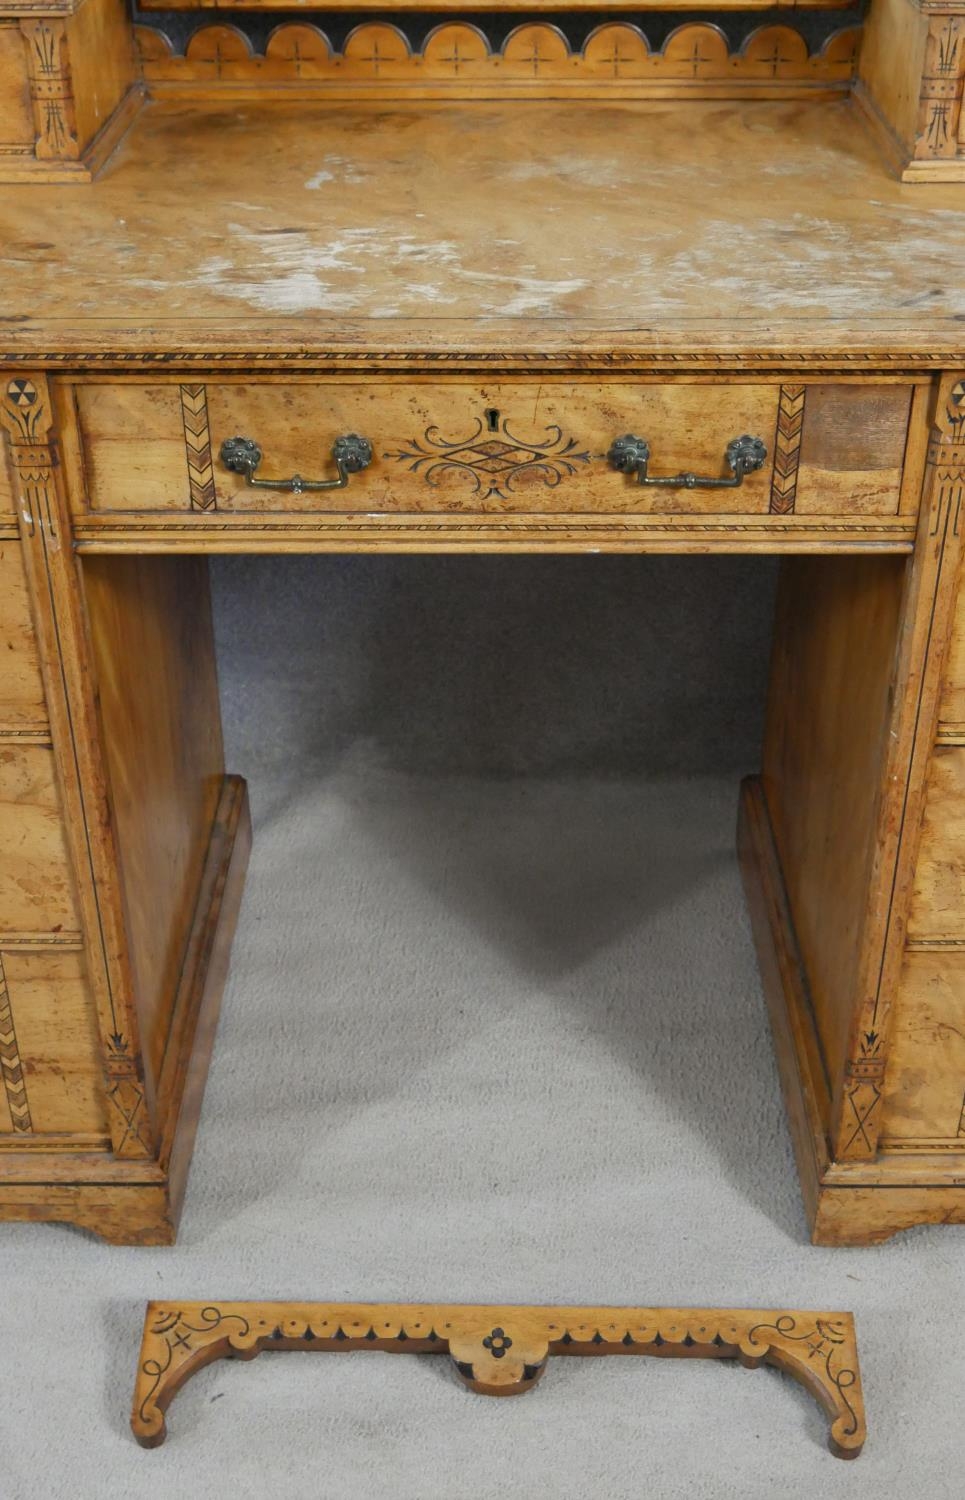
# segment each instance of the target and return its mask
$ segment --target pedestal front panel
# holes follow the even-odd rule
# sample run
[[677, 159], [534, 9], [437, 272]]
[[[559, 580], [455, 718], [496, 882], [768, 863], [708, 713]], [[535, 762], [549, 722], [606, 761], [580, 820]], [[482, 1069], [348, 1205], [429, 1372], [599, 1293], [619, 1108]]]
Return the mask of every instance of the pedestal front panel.
[[22, 552], [20, 541], [0, 538], [0, 1077], [4, 1091], [0, 1116], [0, 1151], [84, 1149], [108, 1150], [110, 1139], [95, 1008], [85, 968], [79, 912]]
[[0, 412], [7, 437], [0, 494], [0, 1218], [69, 1220], [121, 1243], [167, 1243], [173, 1238], [196, 1124], [247, 846], [248, 828], [243, 784], [224, 776], [204, 560], [123, 560], [84, 589], [65, 501], [64, 468], [49, 388], [41, 377], [17, 375], [0, 386]]

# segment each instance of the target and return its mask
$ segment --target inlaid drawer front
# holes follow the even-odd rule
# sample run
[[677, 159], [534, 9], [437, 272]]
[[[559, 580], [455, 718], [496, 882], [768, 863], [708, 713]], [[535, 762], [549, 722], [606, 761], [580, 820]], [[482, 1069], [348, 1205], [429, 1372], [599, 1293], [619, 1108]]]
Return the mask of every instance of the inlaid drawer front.
[[85, 494], [73, 496], [76, 508], [100, 512], [306, 511], [320, 513], [607, 513], [895, 516], [899, 511], [913, 391], [908, 384], [687, 384], [427, 381], [416, 379], [295, 384], [243, 383], [77, 386], [75, 440], [81, 447]]
[[965, 940], [965, 747], [940, 747], [934, 750], [929, 765], [924, 817], [908, 926], [910, 937]]
[[40, 745], [9, 743], [0, 738], [0, 945], [7, 934], [77, 931], [79, 927], [51, 749]]

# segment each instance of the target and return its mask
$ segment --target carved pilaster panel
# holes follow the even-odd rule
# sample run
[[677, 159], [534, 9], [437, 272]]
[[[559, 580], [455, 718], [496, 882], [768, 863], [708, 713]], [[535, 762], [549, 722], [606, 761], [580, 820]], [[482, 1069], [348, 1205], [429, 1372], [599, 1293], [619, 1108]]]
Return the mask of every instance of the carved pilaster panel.
[[27, 48], [29, 89], [36, 131], [35, 154], [40, 159], [77, 159], [80, 153], [70, 64], [67, 28], [64, 21], [49, 16], [34, 20], [23, 20], [21, 27]]
[[958, 374], [944, 376], [936, 392], [935, 417], [930, 437], [915, 556], [907, 581], [894, 696], [896, 710], [889, 727], [889, 754], [880, 805], [877, 870], [887, 873], [880, 886], [886, 894], [880, 910], [875, 897], [869, 922], [882, 936], [869, 944], [862, 974], [862, 998], [852, 1025], [847, 1060], [833, 1106], [832, 1155], [839, 1161], [870, 1159], [877, 1155], [893, 1012], [899, 988], [919, 845], [928, 769], [936, 738], [942, 667], [954, 613], [962, 543], [965, 490], [965, 380]]
[[921, 82], [919, 120], [914, 154], [916, 159], [953, 159], [960, 154], [959, 130], [961, 122], [963, 86], [965, 82], [965, 16], [937, 15], [930, 17], [925, 47], [925, 61]]
[[117, 883], [117, 867], [84, 619], [79, 578], [71, 547], [69, 515], [61, 481], [50, 389], [42, 376], [23, 375], [7, 379], [0, 387], [0, 422], [8, 439], [20, 525], [67, 838], [85, 939], [86, 975], [101, 1037], [104, 1084], [113, 1149], [118, 1156], [139, 1157], [154, 1153], [133, 1002], [132, 982]]

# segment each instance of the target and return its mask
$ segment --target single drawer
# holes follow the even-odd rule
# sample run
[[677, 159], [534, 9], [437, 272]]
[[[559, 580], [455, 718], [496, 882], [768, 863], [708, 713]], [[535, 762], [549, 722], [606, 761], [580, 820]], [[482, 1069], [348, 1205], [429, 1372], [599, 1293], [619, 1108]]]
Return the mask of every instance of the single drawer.
[[[910, 384], [641, 383], [424, 381], [401, 378], [293, 383], [97, 384], [75, 386], [70, 437], [80, 446], [85, 494], [74, 494], [75, 509], [96, 513], [263, 512], [442, 514], [552, 513], [896, 516], [902, 508], [902, 482], [914, 387]], [[337, 476], [332, 444], [351, 433], [367, 440], [372, 458], [339, 488], [317, 489], [290, 480], [323, 481]], [[222, 460], [222, 444], [231, 438], [247, 438], [261, 454], [252, 478], [280, 481], [274, 488], [253, 487]], [[611, 445], [629, 433], [649, 447], [646, 478], [677, 483], [639, 483], [640, 469], [622, 473], [614, 464]], [[763, 460], [737, 484], [727, 447], [745, 435], [761, 440]], [[917, 506], [917, 475], [908, 507]]]

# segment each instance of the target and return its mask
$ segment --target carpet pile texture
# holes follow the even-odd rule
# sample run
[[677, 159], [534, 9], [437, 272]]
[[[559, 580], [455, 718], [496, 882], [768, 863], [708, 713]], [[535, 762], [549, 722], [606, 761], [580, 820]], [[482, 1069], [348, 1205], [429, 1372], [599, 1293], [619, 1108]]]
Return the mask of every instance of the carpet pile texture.
[[[734, 853], [737, 774], [677, 774], [614, 750], [596, 709], [569, 739], [566, 766], [542, 764], [532, 743], [493, 728], [486, 746], [459, 744], [488, 719], [469, 686], [424, 690], [418, 727], [381, 732], [357, 715], [361, 665], [343, 662], [322, 697], [305, 687], [313, 645], [321, 673], [339, 656], [324, 607], [342, 577], [334, 563], [321, 576], [330, 587], [294, 667], [280, 655], [285, 622], [267, 616], [258, 575], [235, 563], [219, 580], [219, 634], [231, 768], [251, 775], [256, 843], [177, 1248], [116, 1250], [68, 1227], [4, 1225], [0, 1237], [0, 1492], [5, 1500], [170, 1500], [171, 1496], [345, 1500], [508, 1500], [512, 1497], [803, 1500], [919, 1494], [961, 1500], [963, 1457], [961, 1394], [965, 1386], [965, 1237], [959, 1229], [917, 1229], [873, 1250], [831, 1251], [809, 1246]], [[845, 1465], [826, 1453], [826, 1421], [808, 1394], [778, 1372], [718, 1364], [556, 1359], [532, 1395], [496, 1403], [457, 1386], [444, 1358], [286, 1354], [202, 1371], [173, 1403], [167, 1446], [142, 1453], [126, 1428], [144, 1301], [152, 1297], [796, 1306], [856, 1311], [871, 1435], [863, 1458]], [[763, 608], [747, 590], [718, 600], [695, 722], [725, 739], [730, 718], [759, 733], [719, 673]], [[538, 609], [547, 574], [534, 571], [514, 604], [518, 615]], [[385, 698], [391, 643], [367, 664]], [[450, 705], [446, 746], [421, 721]], [[595, 731], [604, 775], [580, 766]], [[285, 734], [266, 730], [287, 694]], [[634, 730], [624, 706], [615, 716], [628, 745]], [[328, 730], [312, 742], [323, 696]], [[401, 571], [399, 589], [414, 589], [420, 574]], [[689, 762], [683, 728], [675, 758]]]

